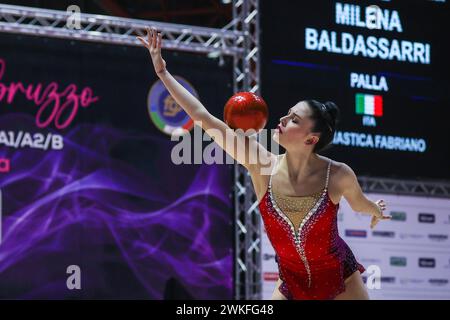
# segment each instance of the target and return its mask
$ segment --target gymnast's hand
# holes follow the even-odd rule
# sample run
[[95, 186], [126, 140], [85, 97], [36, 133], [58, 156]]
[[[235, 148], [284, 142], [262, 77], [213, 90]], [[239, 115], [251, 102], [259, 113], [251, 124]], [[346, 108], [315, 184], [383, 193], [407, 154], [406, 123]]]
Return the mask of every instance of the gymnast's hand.
[[378, 222], [382, 220], [388, 220], [392, 218], [391, 216], [387, 216], [383, 215], [382, 210], [383, 212], [386, 208], [386, 205], [383, 199], [375, 201], [375, 203], [379, 209], [378, 213], [372, 216], [370, 228], [371, 227], [372, 230]]
[[164, 73], [166, 70], [166, 63], [162, 57], [161, 54], [162, 37], [161, 33], [158, 33], [156, 29], [152, 27], [153, 28], [146, 27], [147, 34], [145, 38], [138, 36], [137, 38], [149, 51], [153, 64], [155, 71], [158, 75]]

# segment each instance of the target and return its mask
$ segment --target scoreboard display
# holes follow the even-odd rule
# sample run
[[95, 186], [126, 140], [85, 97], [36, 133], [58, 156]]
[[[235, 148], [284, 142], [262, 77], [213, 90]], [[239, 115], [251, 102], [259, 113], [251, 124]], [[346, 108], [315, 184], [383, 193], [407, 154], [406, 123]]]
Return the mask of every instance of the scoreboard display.
[[324, 153], [332, 158], [349, 164], [358, 175], [411, 179], [444, 180], [450, 178], [449, 164], [450, 160], [449, 147], [450, 103], [448, 25], [446, 20], [450, 11], [447, 1], [318, 1], [261, 1], [262, 83], [262, 94], [270, 108], [270, 128], [274, 128], [289, 108], [305, 98], [336, 102], [341, 111], [332, 147]]

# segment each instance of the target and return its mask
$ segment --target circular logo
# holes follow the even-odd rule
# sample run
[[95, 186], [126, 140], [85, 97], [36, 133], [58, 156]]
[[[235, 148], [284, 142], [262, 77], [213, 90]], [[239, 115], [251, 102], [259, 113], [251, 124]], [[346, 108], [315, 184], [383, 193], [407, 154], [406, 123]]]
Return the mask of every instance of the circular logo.
[[[161, 131], [169, 135], [180, 136], [189, 132], [193, 128], [194, 124], [193, 120], [189, 116], [176, 102], [165, 87], [162, 81], [158, 79], [152, 86], [149, 92], [147, 100], [147, 105], [150, 117], [155, 126]], [[198, 93], [189, 82], [180, 76], [175, 76], [176, 80], [187, 90], [198, 99]]]

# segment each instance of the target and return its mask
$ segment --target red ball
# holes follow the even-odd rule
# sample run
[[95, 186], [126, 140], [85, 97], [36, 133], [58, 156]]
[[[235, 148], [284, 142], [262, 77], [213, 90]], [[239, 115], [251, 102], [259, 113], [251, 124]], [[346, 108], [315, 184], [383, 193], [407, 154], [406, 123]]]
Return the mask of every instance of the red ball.
[[233, 129], [241, 129], [245, 131], [252, 129], [258, 132], [265, 127], [268, 117], [268, 107], [264, 100], [256, 94], [249, 92], [240, 92], [233, 95], [227, 102], [224, 109], [224, 120], [229, 127]]

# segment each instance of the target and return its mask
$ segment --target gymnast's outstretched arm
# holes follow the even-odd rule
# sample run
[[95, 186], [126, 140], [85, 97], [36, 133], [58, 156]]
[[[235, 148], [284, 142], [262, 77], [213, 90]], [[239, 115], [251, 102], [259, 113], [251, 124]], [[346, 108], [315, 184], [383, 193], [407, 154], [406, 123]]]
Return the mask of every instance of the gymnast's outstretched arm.
[[[209, 113], [203, 104], [179, 83], [168, 71], [166, 67], [166, 63], [161, 54], [162, 40], [162, 35], [154, 28], [147, 28], [147, 33], [146, 37], [136, 37], [148, 49], [156, 73], [176, 102], [180, 105], [196, 124], [200, 125], [211, 138], [234, 159], [244, 166], [249, 170], [253, 172], [261, 172], [261, 166], [267, 166], [272, 163], [275, 156], [271, 153], [252, 136], [248, 136], [236, 132], [229, 127], [226, 123]], [[252, 152], [252, 158], [249, 157]]]
[[386, 207], [384, 200], [378, 200], [374, 202], [367, 198], [363, 192], [360, 186], [355, 173], [349, 166], [344, 163], [343, 162], [336, 174], [336, 180], [339, 184], [345, 198], [353, 210], [357, 212], [364, 213], [372, 215], [372, 218], [370, 227], [373, 229], [379, 221], [384, 220], [391, 219], [391, 216], [385, 216], [383, 213]]

